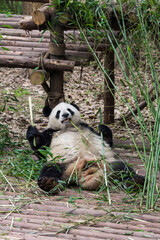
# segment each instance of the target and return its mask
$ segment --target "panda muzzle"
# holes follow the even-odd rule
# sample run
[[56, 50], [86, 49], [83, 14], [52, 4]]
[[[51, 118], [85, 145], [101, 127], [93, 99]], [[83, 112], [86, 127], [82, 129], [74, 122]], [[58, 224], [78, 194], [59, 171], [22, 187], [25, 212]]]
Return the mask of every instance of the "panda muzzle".
[[65, 118], [67, 119], [62, 120], [62, 123], [68, 123], [72, 120], [69, 118]]

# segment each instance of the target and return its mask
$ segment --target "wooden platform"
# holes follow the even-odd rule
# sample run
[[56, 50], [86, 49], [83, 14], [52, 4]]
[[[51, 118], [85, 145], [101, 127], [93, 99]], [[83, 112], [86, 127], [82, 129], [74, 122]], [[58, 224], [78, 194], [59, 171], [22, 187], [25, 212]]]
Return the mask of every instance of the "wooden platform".
[[[51, 35], [49, 31], [45, 31], [39, 32], [39, 30], [34, 30], [30, 32], [26, 31], [20, 29], [20, 22], [24, 16], [20, 15], [7, 16], [4, 14], [0, 14], [0, 67], [25, 68], [29, 68], [34, 69], [38, 68], [48, 71], [50, 76], [49, 85], [44, 88], [48, 95], [48, 103], [52, 109], [59, 101], [64, 101], [63, 82], [63, 71], [72, 71], [75, 65], [79, 66], [84, 66], [89, 64], [89, 62], [95, 60], [95, 55], [99, 60], [104, 56], [104, 68], [107, 73], [104, 77], [104, 123], [114, 123], [114, 89], [113, 85], [114, 81], [114, 52], [111, 48], [109, 40], [112, 38], [111, 34], [108, 32], [104, 39], [102, 37], [101, 42], [97, 42], [92, 36], [87, 36], [88, 44], [85, 43], [79, 31], [71, 30], [64, 32], [64, 43], [62, 47], [58, 44], [58, 51], [64, 52], [62, 59], [53, 50], [56, 44], [54, 44], [50, 41]], [[49, 51], [53, 52], [50, 54], [51, 58], [44, 58], [44, 54]], [[118, 38], [119, 33], [115, 31], [113, 36]], [[65, 48], [65, 52], [61, 51]]]
[[[30, 62], [34, 58], [38, 59], [39, 56], [49, 50], [50, 35], [49, 31], [43, 32], [44, 31], [35, 30], [28, 32], [21, 29], [19, 22], [25, 17], [21, 15], [13, 15], [12, 17], [8, 17], [4, 14], [0, 14], [0, 34], [2, 37], [0, 40], [0, 66], [6, 66], [7, 60], [11, 62], [11, 59], [15, 60], [15, 58], [20, 59], [24, 58]], [[66, 31], [64, 37], [65, 35], [65, 60], [75, 61], [75, 65], [84, 65], [94, 60], [93, 54], [89, 50], [88, 46], [83, 42], [78, 31]], [[92, 38], [90, 43], [92, 47], [96, 50], [96, 54], [101, 54], [106, 51], [107, 43], [103, 43], [96, 45]], [[38, 65], [38, 60], [37, 61], [37, 67]]]

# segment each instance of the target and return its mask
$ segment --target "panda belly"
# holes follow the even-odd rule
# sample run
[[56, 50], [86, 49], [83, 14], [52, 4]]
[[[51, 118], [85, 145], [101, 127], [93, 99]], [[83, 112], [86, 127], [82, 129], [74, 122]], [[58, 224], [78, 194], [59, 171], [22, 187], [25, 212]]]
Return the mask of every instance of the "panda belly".
[[62, 159], [66, 162], [72, 161], [72, 159], [79, 155], [80, 147], [80, 138], [79, 134], [74, 133], [69, 131], [65, 132], [60, 132], [55, 135], [55, 137], [53, 137], [50, 147], [51, 147], [51, 151], [53, 155], [53, 157], [57, 157], [57, 156], [61, 159]]
[[113, 154], [108, 146], [108, 145], [104, 147], [104, 152], [102, 149], [102, 145], [101, 138], [87, 129], [82, 131], [78, 131], [74, 128], [67, 131], [58, 132], [53, 138], [50, 146], [53, 157], [57, 157], [66, 163], [71, 163], [76, 161], [79, 159], [85, 159], [89, 161], [91, 161], [95, 160], [95, 161], [103, 159], [103, 155], [104, 153], [104, 158], [108, 163], [111, 162], [115, 161]]

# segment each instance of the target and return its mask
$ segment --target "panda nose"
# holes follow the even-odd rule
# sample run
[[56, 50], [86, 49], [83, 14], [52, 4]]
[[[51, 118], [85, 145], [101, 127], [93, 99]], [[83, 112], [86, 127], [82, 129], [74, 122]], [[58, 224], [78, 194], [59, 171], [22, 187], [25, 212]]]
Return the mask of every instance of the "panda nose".
[[68, 113], [64, 113], [62, 116], [62, 117], [67, 118], [68, 118], [69, 114]]

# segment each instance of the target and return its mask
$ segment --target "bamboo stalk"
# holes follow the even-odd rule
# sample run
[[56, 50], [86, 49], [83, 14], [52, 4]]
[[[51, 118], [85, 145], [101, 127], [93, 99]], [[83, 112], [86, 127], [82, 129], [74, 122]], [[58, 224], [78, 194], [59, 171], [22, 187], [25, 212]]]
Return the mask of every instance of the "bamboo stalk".
[[31, 125], [33, 126], [34, 125], [33, 118], [32, 105], [31, 97], [30, 95], [28, 99], [29, 103], [30, 117]]

